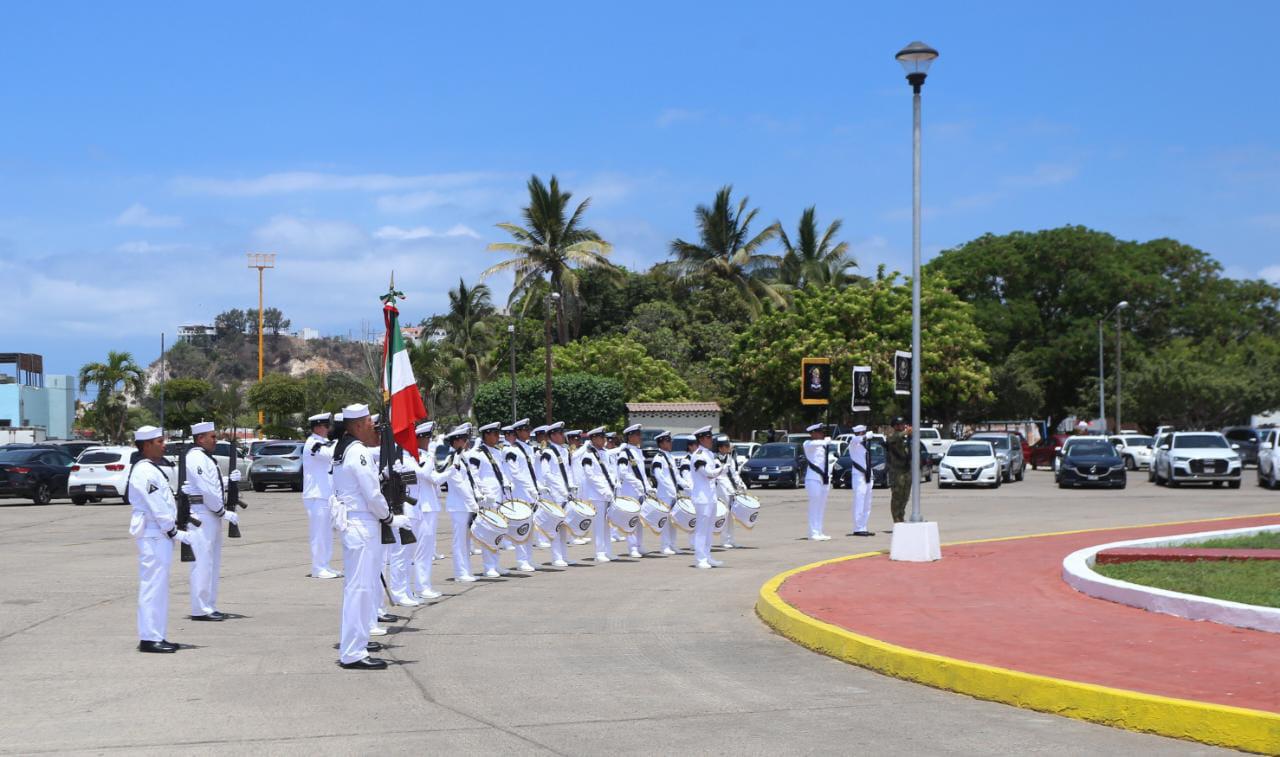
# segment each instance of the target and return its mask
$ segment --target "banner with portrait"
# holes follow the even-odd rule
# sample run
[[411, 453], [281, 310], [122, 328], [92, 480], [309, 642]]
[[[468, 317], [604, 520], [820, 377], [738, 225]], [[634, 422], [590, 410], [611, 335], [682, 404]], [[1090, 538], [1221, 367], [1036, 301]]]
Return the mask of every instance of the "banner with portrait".
[[912, 386], [912, 353], [908, 351], [895, 351], [894, 362], [894, 383], [896, 395], [910, 395]]
[[852, 412], [866, 412], [870, 410], [871, 373], [871, 366], [855, 366], [852, 370]]

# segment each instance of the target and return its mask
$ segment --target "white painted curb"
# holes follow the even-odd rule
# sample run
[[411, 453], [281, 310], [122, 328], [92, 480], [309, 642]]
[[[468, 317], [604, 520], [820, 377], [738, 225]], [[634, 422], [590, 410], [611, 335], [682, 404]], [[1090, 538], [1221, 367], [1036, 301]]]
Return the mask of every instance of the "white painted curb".
[[1063, 580], [1082, 594], [1147, 610], [1194, 620], [1201, 620], [1280, 634], [1280, 608], [1263, 607], [1170, 591], [1112, 579], [1096, 573], [1093, 569], [1096, 554], [1103, 550], [1124, 547], [1146, 547], [1171, 546], [1225, 536], [1237, 536], [1280, 530], [1280, 525], [1274, 525], [1114, 542], [1082, 549], [1072, 553], [1063, 560]]

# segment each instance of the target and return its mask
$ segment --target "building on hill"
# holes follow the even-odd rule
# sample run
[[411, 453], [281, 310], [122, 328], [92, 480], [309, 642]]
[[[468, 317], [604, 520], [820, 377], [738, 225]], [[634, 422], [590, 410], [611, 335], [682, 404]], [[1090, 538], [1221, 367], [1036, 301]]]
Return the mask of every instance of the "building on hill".
[[309, 328], [303, 328], [292, 335], [304, 341], [308, 341], [320, 338], [320, 334], [317, 329]]
[[0, 427], [42, 429], [46, 437], [52, 439], [71, 439], [71, 428], [75, 418], [76, 378], [68, 375], [44, 375], [43, 370], [43, 359], [41, 355], [28, 353], [0, 353]]
[[216, 336], [216, 328], [212, 325], [196, 324], [180, 326], [178, 330], [178, 340], [195, 343], [211, 340]]
[[690, 433], [704, 426], [710, 426], [714, 429], [719, 429], [721, 409], [717, 402], [630, 402], [625, 404], [628, 423], [641, 423], [647, 428], [664, 429], [674, 433]]

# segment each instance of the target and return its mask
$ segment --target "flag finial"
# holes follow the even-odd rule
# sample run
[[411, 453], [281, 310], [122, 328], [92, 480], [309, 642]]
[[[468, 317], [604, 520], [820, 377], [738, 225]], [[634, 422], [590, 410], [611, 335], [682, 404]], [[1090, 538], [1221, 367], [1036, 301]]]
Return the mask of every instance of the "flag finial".
[[402, 300], [406, 298], [403, 292], [396, 290], [394, 280], [394, 271], [392, 271], [390, 281], [388, 293], [380, 298], [384, 305], [394, 305], [395, 300], [398, 299]]

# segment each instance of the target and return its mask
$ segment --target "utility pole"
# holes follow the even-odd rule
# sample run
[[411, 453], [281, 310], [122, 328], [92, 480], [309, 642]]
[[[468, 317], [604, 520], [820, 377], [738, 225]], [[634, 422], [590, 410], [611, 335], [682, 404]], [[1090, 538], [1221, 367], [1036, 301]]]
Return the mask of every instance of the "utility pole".
[[[264, 270], [275, 267], [276, 253], [247, 253], [248, 263], [248, 268], [256, 268], [258, 272], [259, 294], [258, 325], [258, 381], [261, 382], [264, 376], [264, 294], [263, 279]], [[258, 409], [258, 424], [260, 430], [264, 424], [264, 410]]]
[[552, 324], [553, 313], [558, 315], [560, 295], [556, 292], [551, 292], [546, 299], [547, 308], [545, 328], [545, 397], [544, 401], [545, 421], [548, 425], [552, 423]]

